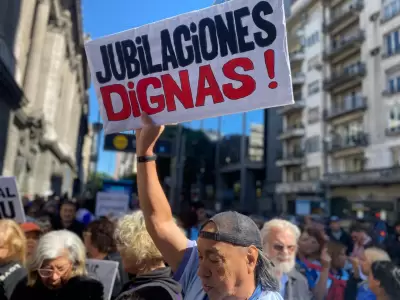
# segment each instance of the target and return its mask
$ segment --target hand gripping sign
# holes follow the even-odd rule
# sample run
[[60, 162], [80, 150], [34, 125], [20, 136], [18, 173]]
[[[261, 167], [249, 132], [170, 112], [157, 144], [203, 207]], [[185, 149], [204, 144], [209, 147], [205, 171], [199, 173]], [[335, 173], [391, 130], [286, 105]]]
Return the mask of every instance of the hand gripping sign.
[[143, 111], [150, 115], [156, 124], [169, 124], [289, 104], [293, 104], [293, 97], [288, 56], [283, 0], [234, 0], [137, 28], [88, 42], [85, 47], [104, 123], [104, 129], [106, 134], [141, 128], [140, 116]]

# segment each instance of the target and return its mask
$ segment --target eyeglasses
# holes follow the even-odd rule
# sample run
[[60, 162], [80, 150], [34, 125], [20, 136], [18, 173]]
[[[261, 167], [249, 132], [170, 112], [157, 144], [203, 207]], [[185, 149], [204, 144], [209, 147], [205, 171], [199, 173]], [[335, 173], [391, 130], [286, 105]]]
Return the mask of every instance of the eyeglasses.
[[296, 245], [292, 245], [286, 246], [279, 244], [274, 244], [273, 247], [274, 250], [280, 252], [284, 252], [285, 248], [286, 248], [289, 253], [291, 253], [295, 251], [297, 247]]
[[69, 265], [65, 265], [59, 268], [48, 268], [38, 269], [38, 273], [42, 278], [46, 278], [50, 277], [55, 273], [60, 276], [64, 275], [71, 267], [71, 264], [67, 264]]

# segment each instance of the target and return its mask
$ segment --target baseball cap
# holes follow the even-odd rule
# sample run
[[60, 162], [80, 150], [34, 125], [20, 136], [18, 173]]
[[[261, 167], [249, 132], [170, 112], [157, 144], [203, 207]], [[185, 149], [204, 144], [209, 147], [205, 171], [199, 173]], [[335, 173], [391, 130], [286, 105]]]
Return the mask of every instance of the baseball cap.
[[336, 216], [331, 216], [330, 218], [330, 222], [336, 222], [340, 221], [340, 218]]
[[36, 224], [32, 222], [25, 222], [20, 225], [21, 227], [24, 232], [36, 232], [34, 231], [40, 232], [41, 230], [41, 228]]
[[[225, 211], [217, 214], [208, 220], [202, 227], [199, 236], [206, 239], [223, 242], [238, 246], [247, 247], [253, 245], [262, 251], [262, 241], [260, 231], [255, 222], [249, 217], [234, 211]], [[202, 230], [204, 226], [211, 222], [214, 223], [217, 229], [216, 232], [207, 232]]]

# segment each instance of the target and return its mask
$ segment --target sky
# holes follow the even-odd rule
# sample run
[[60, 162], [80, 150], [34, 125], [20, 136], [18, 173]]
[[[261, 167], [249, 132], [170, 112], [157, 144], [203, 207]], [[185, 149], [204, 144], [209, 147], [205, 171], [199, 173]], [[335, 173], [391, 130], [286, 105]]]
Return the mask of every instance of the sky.
[[[158, 21], [188, 12], [208, 7], [215, 1], [213, 0], [144, 0], [140, 1], [134, 0], [115, 0], [111, 1], [101, 0], [83, 0], [83, 15], [84, 31], [90, 35], [93, 40], [104, 36]], [[222, 134], [242, 133], [242, 115], [231, 115], [222, 117]], [[99, 157], [98, 171], [114, 174], [115, 164], [115, 152], [101, 151]], [[90, 122], [98, 122], [99, 108], [92, 84], [90, 91]], [[196, 130], [202, 126], [205, 129], [217, 129], [217, 119], [207, 119], [202, 122], [196, 120], [186, 125]], [[254, 111], [247, 113], [247, 132], [249, 132], [250, 123], [263, 123], [263, 115], [262, 111]], [[100, 143], [103, 143], [103, 136]]]

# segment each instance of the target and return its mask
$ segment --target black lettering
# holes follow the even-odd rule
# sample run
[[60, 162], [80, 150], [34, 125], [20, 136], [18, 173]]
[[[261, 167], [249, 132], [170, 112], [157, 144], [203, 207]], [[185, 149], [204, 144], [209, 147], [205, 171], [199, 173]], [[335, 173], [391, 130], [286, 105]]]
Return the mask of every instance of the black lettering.
[[254, 24], [260, 29], [267, 34], [267, 37], [263, 37], [261, 32], [254, 33], [254, 40], [256, 44], [260, 47], [267, 47], [271, 45], [275, 40], [277, 36], [277, 31], [276, 27], [273, 23], [266, 20], [261, 16], [261, 12], [265, 16], [273, 13], [273, 9], [269, 2], [261, 1], [255, 5], [252, 11], [252, 16]]
[[108, 44], [107, 47], [112, 73], [115, 79], [119, 81], [125, 79], [126, 75], [126, 70], [123, 53], [122, 51], [122, 47], [120, 42], [116, 42], [115, 44], [116, 52], [118, 60], [119, 68], [121, 70], [118, 70], [116, 63], [112, 44]]
[[160, 35], [161, 41], [162, 63], [163, 71], [167, 71], [169, 68], [169, 64], [171, 64], [174, 69], [178, 68], [179, 67], [175, 52], [172, 43], [170, 35], [168, 29], [165, 29], [161, 31]]
[[125, 40], [121, 42], [127, 73], [128, 80], [134, 78], [140, 74], [140, 64], [138, 60], [136, 59], [137, 51], [135, 44], [132, 40]]
[[185, 67], [193, 63], [194, 59], [194, 53], [193, 46], [186, 46], [185, 48], [187, 53], [186, 57], [183, 48], [183, 41], [189, 41], [191, 40], [191, 36], [189, 28], [185, 25], [180, 25], [174, 30], [173, 34], [173, 38], [175, 49], [176, 55], [178, 62], [181, 67]]
[[148, 66], [146, 60], [144, 50], [142, 45], [141, 47], [142, 41], [142, 39], [139, 35], [135, 40], [137, 47], [138, 55], [141, 66], [142, 74], [144, 75], [148, 75], [149, 73]]
[[108, 82], [112, 79], [112, 75], [110, 67], [110, 63], [109, 58], [107, 52], [107, 46], [105, 45], [101, 46], [100, 45], [100, 50], [102, 58], [102, 60], [104, 68], [104, 76], [101, 71], [97, 71], [96, 74], [96, 78], [99, 84], [104, 84]]
[[248, 26], [244, 26], [242, 22], [242, 19], [250, 15], [250, 11], [248, 7], [244, 7], [234, 11], [234, 16], [236, 28], [237, 38], [238, 39], [239, 51], [242, 53], [254, 50], [255, 49], [255, 45], [253, 41], [249, 42], [246, 42], [245, 38], [249, 35]]
[[143, 35], [142, 38], [143, 50], [144, 48], [145, 55], [149, 69], [150, 74], [151, 73], [155, 73], [160, 72], [162, 71], [162, 67], [161, 64], [159, 64], [153, 65], [153, 61], [151, 53], [151, 50], [149, 42], [148, 37], [147, 35]]
[[[211, 18], [205, 18], [199, 21], [199, 33], [200, 47], [203, 58], [207, 61], [209, 61], [215, 59], [218, 55], [218, 41], [216, 29], [214, 22]], [[207, 34], [207, 30], [209, 34], [209, 43], [208, 41]], [[211, 49], [208, 49], [208, 44], [209, 44]]]
[[[234, 54], [238, 54], [238, 47], [235, 29], [235, 25], [232, 11], [225, 14], [227, 22], [225, 22], [221, 15], [215, 15], [215, 24], [218, 37], [220, 52], [221, 57], [226, 57], [229, 53]], [[229, 47], [229, 52], [228, 50]]]
[[194, 49], [195, 58], [195, 62], [198, 64], [202, 63], [202, 58], [201, 54], [199, 38], [197, 34], [197, 26], [193, 21], [190, 25], [190, 31], [193, 33], [192, 38], [192, 42]]
[[[16, 217], [15, 210], [14, 206], [12, 201], [3, 201], [1, 202], [0, 203], [0, 218], [3, 218], [8, 219], [6, 218], [12, 219]], [[6, 207], [6, 203], [8, 203], [8, 210]]]

